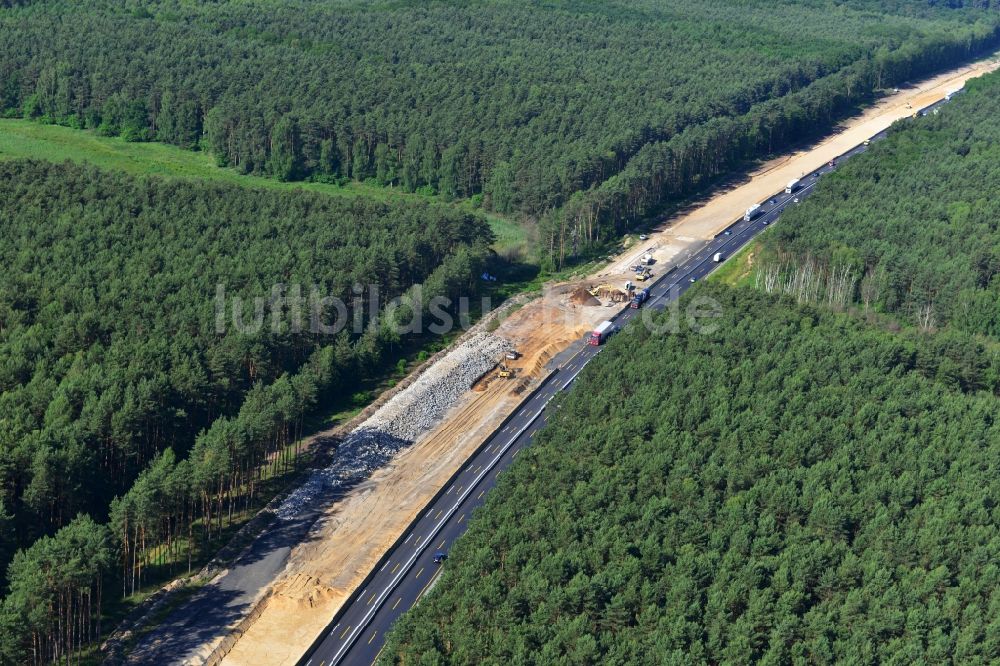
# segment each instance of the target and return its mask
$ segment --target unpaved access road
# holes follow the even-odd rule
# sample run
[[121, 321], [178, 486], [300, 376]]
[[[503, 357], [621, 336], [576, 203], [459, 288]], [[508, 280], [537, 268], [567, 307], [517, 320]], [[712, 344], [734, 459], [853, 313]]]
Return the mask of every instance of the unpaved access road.
[[599, 272], [596, 277], [608, 277], [623, 274], [649, 249], [659, 264], [677, 255], [678, 248], [697, 240], [710, 240], [753, 204], [761, 202], [784, 188], [788, 182], [814, 170], [885, 129], [897, 121], [911, 116], [915, 109], [922, 108], [944, 97], [948, 91], [961, 87], [967, 80], [1000, 68], [1000, 60], [992, 57], [949, 71], [910, 86], [901, 87], [899, 92], [888, 95], [862, 113], [843, 122], [827, 137], [810, 147], [765, 163], [743, 182], [724, 191], [714, 193], [711, 198], [665, 221], [642, 243]]

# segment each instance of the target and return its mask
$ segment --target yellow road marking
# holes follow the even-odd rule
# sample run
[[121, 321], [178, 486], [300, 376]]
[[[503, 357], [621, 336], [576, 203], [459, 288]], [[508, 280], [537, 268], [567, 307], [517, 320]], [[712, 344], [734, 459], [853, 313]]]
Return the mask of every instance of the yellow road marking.
[[368, 642], [368, 644], [372, 644], [371, 643], [375, 638], [377, 634], [377, 632], [373, 632], [372, 636], [371, 637]]
[[399, 569], [400, 565], [400, 563], [397, 563], [394, 568], [391, 572], [393, 575]]
[[395, 610], [398, 606], [401, 601], [401, 597], [398, 597], [394, 605], [392, 606], [392, 610]]
[[457, 522], [460, 523], [464, 520], [464, 515], [466, 514], [462, 514], [462, 515]]
[[370, 605], [376, 596], [376, 595], [374, 592], [369, 599], [367, 603], [367, 605]]
[[417, 573], [415, 577], [415, 578], [419, 578], [419, 577], [422, 573], [424, 570], [423, 566]]
[[443, 540], [438, 546], [437, 548], [440, 549], [445, 545], [445, 540]]
[[484, 489], [479, 495], [477, 498], [477, 499], [481, 499], [484, 494], [485, 494], [486, 490]]
[[415, 545], [419, 545], [420, 541], [422, 540], [422, 536], [418, 536], [415, 542]]
[[348, 625], [348, 626], [345, 630], [341, 635], [340, 638], [341, 640], [346, 636], [349, 631], [351, 627], [351, 625]]
[[439, 510], [439, 511], [435, 517], [435, 520], [438, 520], [442, 514], [443, 512], [443, 510]]
[[424, 586], [416, 597], [418, 601], [423, 595], [431, 584], [435, 581], [437, 576], [441, 574], [439, 569], [438, 572], [431, 576], [427, 583]]

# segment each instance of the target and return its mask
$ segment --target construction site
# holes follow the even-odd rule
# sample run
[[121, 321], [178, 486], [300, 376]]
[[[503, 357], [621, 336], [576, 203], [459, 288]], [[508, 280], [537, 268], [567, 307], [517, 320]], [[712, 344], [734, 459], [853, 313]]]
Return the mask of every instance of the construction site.
[[616, 311], [627, 306], [643, 283], [669, 273], [671, 265], [689, 255], [741, 216], [746, 207], [783, 189], [788, 181], [831, 160], [910, 113], [908, 106], [918, 107], [943, 96], [945, 90], [997, 67], [997, 62], [984, 62], [958, 69], [889, 95], [818, 144], [764, 164], [744, 181], [658, 224], [644, 241], [627, 241], [619, 256], [587, 278], [547, 286], [539, 297], [518, 299], [469, 331], [417, 378], [346, 436], [331, 467], [316, 471], [307, 484], [289, 495], [276, 511], [279, 519], [293, 515], [341, 482], [350, 488], [325, 509], [305, 540], [290, 551], [280, 575], [263, 587], [253, 603], [252, 619], [233, 624], [226, 636], [218, 636], [205, 644], [190, 663], [220, 663], [245, 666], [290, 665], [296, 662], [382, 556], [445, 483], [538, 382], [552, 371], [551, 361]]

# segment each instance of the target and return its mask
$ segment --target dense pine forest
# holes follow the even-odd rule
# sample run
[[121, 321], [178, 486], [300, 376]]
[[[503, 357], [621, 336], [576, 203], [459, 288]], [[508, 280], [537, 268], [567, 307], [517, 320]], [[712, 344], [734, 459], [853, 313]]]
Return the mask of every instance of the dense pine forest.
[[[208, 153], [227, 169], [286, 181], [363, 182], [465, 203], [374, 201], [114, 173], [87, 166], [20, 160], [0, 163], [0, 663], [43, 663], [77, 657], [104, 633], [108, 598], [132, 598], [151, 582], [188, 571], [266, 499], [280, 475], [293, 469], [307, 417], [383, 374], [407, 340], [373, 320], [380, 308], [356, 300], [355, 284], [378, 288], [381, 299], [471, 295], [489, 255], [490, 232], [477, 207], [534, 224], [542, 268], [559, 268], [741, 165], [815, 135], [886, 88], [963, 61], [1000, 43], [998, 0], [747, 0], [473, 1], [250, 0], [0, 0], [0, 114], [138, 142], [157, 141]], [[997, 650], [994, 562], [997, 355], [970, 334], [1000, 337], [1000, 246], [996, 175], [1000, 76], [976, 83], [941, 116], [914, 120], [822, 184], [816, 195], [768, 234], [749, 290], [704, 289], [726, 306], [715, 335], [621, 336], [582, 378], [553, 424], [517, 464], [450, 562], [437, 591], [404, 621], [388, 654], [429, 663], [622, 663], [653, 653], [678, 661], [941, 661], [941, 654], [984, 661]], [[272, 329], [271, 310], [291, 285], [344, 301], [352, 327], [334, 336], [294, 329], [286, 306]], [[880, 326], [895, 318], [920, 332], [884, 333], [822, 307], [868, 309]], [[248, 335], [232, 323], [234, 297], [243, 301], [242, 322], [263, 321]]]
[[887, 140], [876, 144], [864, 160], [853, 160], [821, 186], [805, 207], [788, 212], [783, 223], [765, 237], [766, 257], [761, 264], [757, 281], [769, 290], [795, 292], [803, 301], [827, 297], [829, 281], [839, 278], [842, 302], [899, 316], [928, 330], [947, 326], [1000, 338], [1000, 115], [996, 114], [1000, 97], [1000, 76], [993, 74], [974, 81], [940, 113], [899, 123]]
[[346, 0], [188, 3], [175, 0], [107, 0], [84, 3], [53, 1], [5, 3], [0, 19], [0, 112], [90, 129], [136, 141], [157, 140], [211, 151], [222, 165], [283, 179], [364, 180], [452, 197], [481, 197], [488, 209], [539, 219], [545, 261], [556, 265], [617, 234], [670, 198], [680, 197], [741, 163], [813, 134], [878, 90], [967, 58], [998, 41], [1000, 18], [985, 1], [945, 6], [921, 0], [885, 0], [881, 2], [677, 0], [618, 2], [527, 3], [511, 1], [371, 3]]
[[1000, 647], [996, 612], [1000, 547], [998, 497], [1000, 355], [961, 335], [896, 334], [867, 326], [859, 319], [756, 290], [709, 285], [697, 291], [722, 305], [714, 331], [692, 331], [685, 321], [677, 334], [653, 335], [640, 325], [630, 327], [587, 367], [548, 424], [502, 479], [451, 554], [439, 584], [397, 625], [381, 663], [415, 664], [874, 663], [991, 663]]
[[[0, 568], [6, 569], [16, 548], [24, 548], [9, 570], [0, 657], [21, 658], [32, 647], [37, 660], [69, 653], [98, 629], [74, 630], [98, 619], [100, 574], [120, 573], [121, 587], [103, 594], [130, 594], [144, 582], [144, 568], [170, 562], [177, 573], [185, 571], [193, 553], [242, 510], [251, 507], [267, 465], [289, 463], [306, 414], [316, 405], [356, 391], [360, 380], [378, 373], [400, 338], [387, 326], [373, 324], [367, 288], [378, 287], [382, 300], [398, 296], [424, 282], [424, 297], [472, 294], [491, 233], [483, 220], [436, 204], [389, 204], [153, 178], [142, 179], [69, 164], [18, 161], [0, 163], [0, 263], [4, 268], [0, 305]], [[350, 325], [336, 336], [311, 330], [311, 311], [302, 306], [302, 331], [296, 333], [290, 305], [282, 309], [275, 330], [270, 307], [257, 331], [254, 298], [271, 299], [274, 284], [300, 285], [305, 298], [313, 287], [346, 303]], [[217, 285], [223, 285], [229, 302], [221, 335], [217, 329]], [[238, 296], [247, 303], [242, 317], [251, 330], [233, 326], [231, 301]], [[65, 557], [81, 538], [94, 555]], [[333, 307], [321, 310], [321, 324], [335, 324]], [[354, 284], [366, 286], [359, 309]], [[108, 528], [84, 529], [94, 521], [109, 522]]]
[[454, 548], [439, 585], [396, 626], [383, 663], [992, 663], [1000, 647], [997, 618], [998, 496], [1000, 357], [998, 195], [1000, 74], [974, 81], [938, 113], [899, 122], [887, 137], [822, 180], [813, 195], [761, 237], [750, 277], [738, 288], [709, 283], [692, 293], [716, 299], [723, 314], [708, 333], [681, 322], [679, 333], [660, 336], [633, 325], [592, 362]]

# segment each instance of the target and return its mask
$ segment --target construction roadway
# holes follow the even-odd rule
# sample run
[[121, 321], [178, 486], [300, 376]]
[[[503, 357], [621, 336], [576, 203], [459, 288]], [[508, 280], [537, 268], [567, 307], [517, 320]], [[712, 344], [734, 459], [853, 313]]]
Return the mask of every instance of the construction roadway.
[[[587, 363], [605, 348], [581, 341], [553, 360], [552, 372], [516, 409], [432, 500], [341, 609], [299, 662], [302, 666], [373, 665], [384, 646], [386, 635], [397, 618], [417, 603], [448, 562], [435, 563], [435, 554], [445, 553], [464, 532], [472, 515], [495, 485], [498, 475], [508, 468], [521, 450], [530, 444], [534, 433], [546, 424], [550, 402], [557, 393], [568, 390]], [[651, 295], [642, 309], [625, 308], [611, 320], [620, 328], [642, 315], [644, 309], [662, 310], [777, 220], [786, 207], [809, 195], [822, 175], [836, 168], [836, 164], [866, 150], [862, 143], [836, 159], [834, 167], [829, 165], [802, 176], [800, 186], [794, 193], [778, 193], [761, 204], [760, 215], [749, 221], [741, 219], [660, 274], [649, 287]], [[925, 115], [946, 102], [942, 100], [917, 112]], [[885, 130], [870, 138], [873, 142], [885, 137]], [[714, 261], [715, 253], [722, 253], [722, 261]]]

